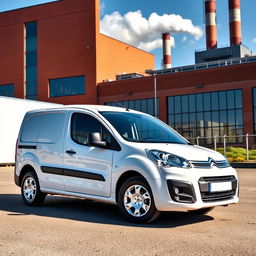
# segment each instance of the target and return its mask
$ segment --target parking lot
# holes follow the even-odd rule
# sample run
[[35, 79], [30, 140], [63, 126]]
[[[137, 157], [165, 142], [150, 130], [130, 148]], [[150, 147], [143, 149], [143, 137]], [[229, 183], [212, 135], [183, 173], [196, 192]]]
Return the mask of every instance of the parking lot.
[[116, 206], [79, 199], [54, 196], [48, 196], [44, 204], [39, 207], [26, 207], [21, 200], [19, 188], [13, 183], [13, 167], [0, 167], [0, 255], [112, 255], [216, 255], [247, 255], [256, 255], [256, 170], [250, 169], [242, 169], [238, 170], [240, 181], [240, 200], [239, 204], [226, 207], [219, 207], [205, 216], [188, 213], [163, 213], [155, 223], [144, 225], [140, 225], [128, 223], [122, 219]]

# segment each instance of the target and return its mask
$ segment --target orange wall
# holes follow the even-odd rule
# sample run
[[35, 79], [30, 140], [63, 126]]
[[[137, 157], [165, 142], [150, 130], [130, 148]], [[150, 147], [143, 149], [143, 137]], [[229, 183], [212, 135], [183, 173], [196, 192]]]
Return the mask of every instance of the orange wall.
[[[43, 101], [60, 102], [65, 104], [72, 103], [96, 103], [97, 99], [96, 80], [96, 31], [98, 31], [95, 21], [99, 14], [94, 10], [99, 9], [99, 0], [61, 0], [57, 2], [35, 6], [7, 12], [0, 13], [0, 80], [0, 84], [15, 83], [15, 97], [24, 97], [24, 42], [24, 22], [38, 21], [38, 99]], [[49, 98], [49, 79], [66, 77], [84, 75], [86, 76], [86, 95], [63, 97], [53, 98]]]
[[154, 55], [114, 39], [109, 37], [102, 34], [98, 34], [97, 39], [97, 82], [101, 82], [106, 79], [115, 80], [115, 75], [126, 73], [143, 73], [147, 69], [154, 69]]
[[[0, 26], [0, 85], [7, 84], [15, 84], [15, 93], [14, 91], [16, 97], [24, 97], [24, 62], [23, 58], [24, 54], [24, 30], [22, 24], [16, 24], [9, 26]], [[0, 23], [1, 25], [1, 20]]]
[[51, 102], [56, 102], [68, 104], [73, 103], [96, 103], [96, 74], [95, 37], [91, 36], [91, 35], [95, 34], [95, 28], [93, 22], [94, 16], [94, 12], [85, 13], [85, 11], [64, 16], [60, 16], [49, 19], [40, 20], [38, 24], [38, 50], [39, 48], [38, 59], [39, 72], [38, 76], [39, 82], [39, 96], [41, 100], [48, 101], [49, 90], [48, 81], [49, 79], [73, 76], [85, 75], [86, 79], [86, 95], [82, 95], [63, 97], [51, 98]]
[[[100, 34], [100, 0], [61, 0], [56, 2], [0, 13], [0, 65], [0, 84], [15, 83], [15, 96], [24, 98], [25, 94], [24, 75], [25, 68], [24, 64], [25, 60], [24, 39], [24, 23], [37, 20], [38, 29], [38, 99], [44, 101], [48, 101], [67, 104], [76, 103], [97, 103], [97, 83], [105, 79], [115, 79], [115, 75], [124, 73], [131, 73], [135, 72], [142, 73], [147, 69], [154, 69], [154, 56], [148, 53], [104, 35]], [[49, 79], [86, 75], [86, 95], [69, 96], [65, 97], [49, 98]]]

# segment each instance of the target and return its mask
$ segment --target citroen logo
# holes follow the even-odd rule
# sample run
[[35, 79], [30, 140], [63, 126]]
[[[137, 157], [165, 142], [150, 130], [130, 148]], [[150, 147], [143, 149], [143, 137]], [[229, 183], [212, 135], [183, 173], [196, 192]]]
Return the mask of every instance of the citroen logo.
[[208, 158], [208, 162], [211, 168], [215, 165], [216, 166], [217, 166], [215, 162], [212, 158]]

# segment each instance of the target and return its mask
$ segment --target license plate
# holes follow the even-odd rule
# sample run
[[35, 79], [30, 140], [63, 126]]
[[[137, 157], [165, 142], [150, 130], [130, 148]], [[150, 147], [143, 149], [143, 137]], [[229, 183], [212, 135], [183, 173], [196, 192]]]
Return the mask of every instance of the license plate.
[[218, 183], [210, 183], [210, 192], [216, 192], [227, 191], [232, 190], [232, 186], [231, 182], [222, 182]]

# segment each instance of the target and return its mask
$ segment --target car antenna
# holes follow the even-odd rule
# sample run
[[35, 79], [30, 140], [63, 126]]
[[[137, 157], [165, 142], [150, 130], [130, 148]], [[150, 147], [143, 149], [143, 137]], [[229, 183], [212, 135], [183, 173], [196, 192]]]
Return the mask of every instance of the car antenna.
[[129, 108], [124, 106], [121, 102], [117, 101], [115, 101], [116, 104], [121, 107], [126, 109], [126, 111], [130, 111]]

